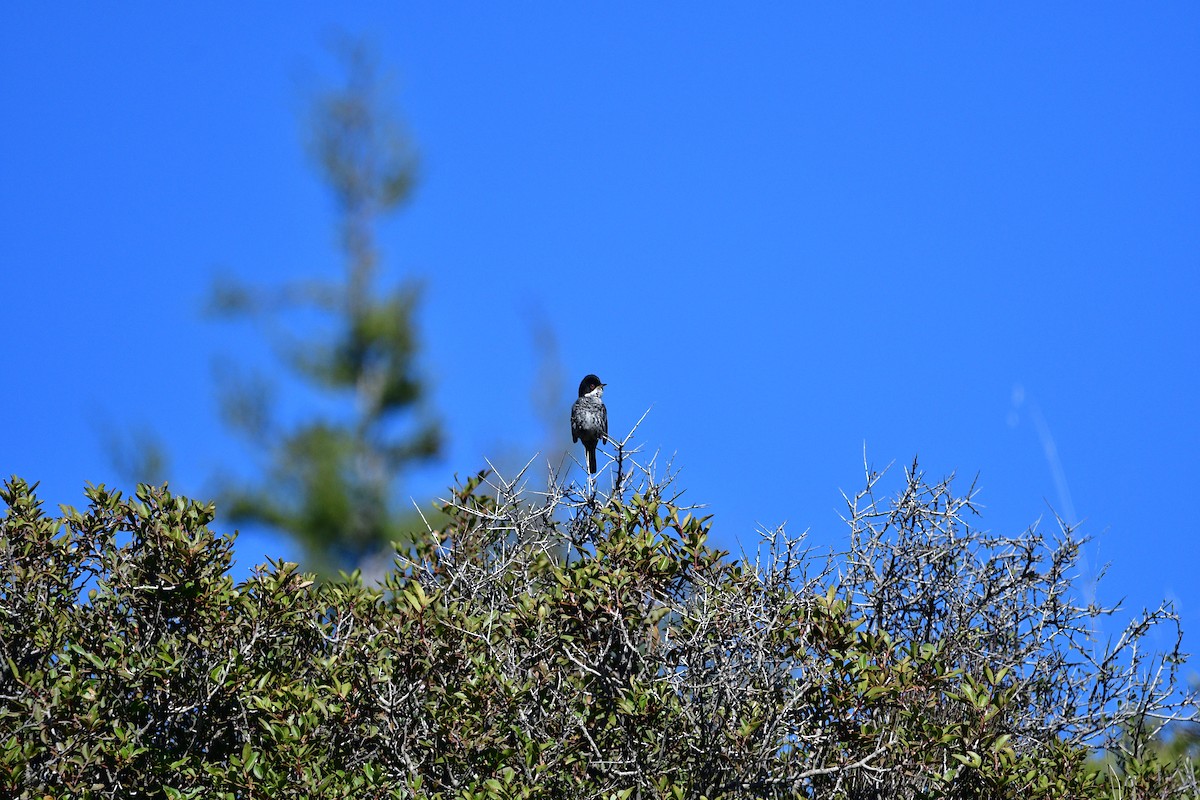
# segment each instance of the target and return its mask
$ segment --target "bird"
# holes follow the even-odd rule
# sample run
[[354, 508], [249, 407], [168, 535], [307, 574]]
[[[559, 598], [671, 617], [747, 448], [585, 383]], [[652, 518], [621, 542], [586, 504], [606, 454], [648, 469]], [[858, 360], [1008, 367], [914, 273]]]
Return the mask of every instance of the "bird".
[[588, 474], [597, 472], [596, 447], [600, 441], [607, 439], [608, 427], [607, 411], [602, 399], [603, 392], [606, 385], [594, 374], [588, 374], [581, 381], [578, 392], [578, 396], [571, 409], [571, 423], [572, 443], [582, 441], [586, 451], [586, 463]]

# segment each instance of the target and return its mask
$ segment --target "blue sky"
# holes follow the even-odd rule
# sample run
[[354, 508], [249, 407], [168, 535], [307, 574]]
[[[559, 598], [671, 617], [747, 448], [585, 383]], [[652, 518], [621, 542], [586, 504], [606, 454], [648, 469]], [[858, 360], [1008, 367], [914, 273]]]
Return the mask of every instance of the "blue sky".
[[[856, 7], [772, 4], [753, 9], [686, 4], [558, 5], [302, 4], [123, 5], [4, 5], [0, 10], [0, 329], [8, 347], [0, 382], [0, 471], [40, 481], [47, 502], [81, 503], [83, 482], [114, 480], [98, 429], [144, 426], [159, 432], [173, 454], [172, 485], [202, 497], [218, 468], [250, 473], [246, 451], [220, 427], [212, 385], [213, 358], [234, 351], [250, 363], [269, 363], [248, 330], [206, 321], [199, 308], [219, 270], [269, 285], [301, 276], [336, 276], [332, 207], [300, 146], [306, 85], [336, 76], [326, 44], [337, 30], [366, 35], [396, 76], [396, 100], [422, 153], [422, 181], [410, 208], [380, 232], [391, 279], [419, 275], [427, 286], [421, 317], [425, 368], [451, 439], [445, 459], [414, 477], [406, 490], [426, 497], [492, 458], [519, 462], [556, 435], [567, 446], [566, 410], [580, 376], [595, 371], [605, 380], [613, 429], [624, 431], [651, 405], [640, 435], [648, 447], [673, 455], [689, 500], [709, 504], [720, 546], [753, 542], [755, 526], [789, 522], [825, 545], [843, 541], [840, 491], [859, 487], [864, 444], [875, 466], [919, 458], [932, 474], [980, 475], [983, 527], [1013, 534], [1056, 509], [1094, 536], [1085, 568], [1112, 562], [1098, 595], [1136, 610], [1168, 596], [1183, 610], [1191, 652], [1200, 650], [1197, 541], [1190, 508], [1200, 477], [1200, 314], [1200, 8], [1193, 4]], [[547, 432], [535, 409], [540, 327], [554, 331], [562, 374], [562, 426]], [[294, 550], [270, 537], [245, 538], [242, 564]]]

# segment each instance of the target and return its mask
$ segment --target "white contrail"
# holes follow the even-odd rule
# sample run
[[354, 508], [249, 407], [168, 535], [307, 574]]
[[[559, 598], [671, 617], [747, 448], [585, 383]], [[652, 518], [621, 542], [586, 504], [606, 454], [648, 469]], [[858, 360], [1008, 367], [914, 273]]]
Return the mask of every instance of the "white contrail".
[[1030, 403], [1030, 414], [1038, 433], [1048, 463], [1055, 482], [1060, 504], [1065, 514], [1065, 521], [1070, 525], [1075, 526], [1079, 521], [1074, 508], [1068, 483], [1058, 453], [1055, 441], [1043, 415], [1036, 403]]
[[[1076, 515], [1067, 479], [1060, 459], [1055, 441], [1045, 418], [1036, 402], [1030, 400], [1029, 405], [1029, 413], [1037, 433], [1057, 490], [1059, 505], [1064, 520], [1068, 525], [1075, 526], [1079, 521]], [[1009, 418], [1009, 425], [1015, 427], [1019, 420], [1018, 410], [1025, 401], [1025, 390], [1021, 384], [1016, 384], [1012, 391], [1013, 408]]]
[[[1057, 491], [1060, 516], [1065, 523], [1072, 528], [1079, 523], [1073, 503], [1068, 483], [1053, 435], [1045, 418], [1036, 402], [1030, 400], [1028, 404], [1029, 415], [1037, 433]], [[1083, 580], [1082, 586], [1086, 601], [1090, 603], [1094, 602], [1096, 590], [1096, 572], [1091, 563], [1099, 563], [1099, 540], [1094, 538], [1091, 546], [1095, 549], [1090, 560], [1087, 547], [1081, 548], [1079, 566]], [[1019, 422], [1019, 410], [1026, 400], [1026, 393], [1022, 384], [1015, 384], [1012, 393], [1012, 406], [1008, 420], [1010, 426], [1015, 427]], [[1093, 620], [1093, 626], [1099, 626], [1099, 620]]]

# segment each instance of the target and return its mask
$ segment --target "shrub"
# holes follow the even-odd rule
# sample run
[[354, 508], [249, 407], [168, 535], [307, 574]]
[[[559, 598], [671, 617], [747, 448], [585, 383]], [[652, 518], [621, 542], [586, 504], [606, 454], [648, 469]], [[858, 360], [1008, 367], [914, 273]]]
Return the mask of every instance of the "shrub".
[[[708, 545], [709, 522], [681, 507], [669, 481], [620, 474], [612, 497], [583, 496], [556, 483], [540, 495], [482, 473], [458, 488], [444, 507], [447, 524], [401, 554], [382, 586], [364, 586], [356, 575], [319, 585], [291, 564], [271, 563], [236, 587], [229, 576], [233, 538], [210, 531], [215, 509], [144, 485], [129, 499], [102, 487], [88, 488], [89, 509], [48, 517], [30, 486], [15, 477], [5, 485], [0, 564], [0, 786], [10, 795], [72, 797], [757, 798], [992, 797], [1174, 797], [1197, 788], [1187, 759], [1151, 769], [1138, 748], [1186, 705], [1174, 682], [1180, 654], [1151, 655], [1140, 645], [1150, 628], [1178, 622], [1166, 605], [1139, 618], [1108, 648], [1090, 637], [1094, 615], [1112, 611], [1078, 604], [1072, 593], [1072, 571], [1082, 540], [1065, 526], [1052, 539], [1033, 529], [1008, 539], [971, 528], [972, 495], [957, 496], [950, 480], [928, 483], [914, 464], [895, 497], [876, 497], [881, 476], [868, 472], [866, 490], [848, 500], [849, 545], [844, 553], [820, 555], [782, 529], [766, 532], [757, 553], [736, 559]], [[1099, 747], [1111, 755], [1102, 767], [1088, 758]]]

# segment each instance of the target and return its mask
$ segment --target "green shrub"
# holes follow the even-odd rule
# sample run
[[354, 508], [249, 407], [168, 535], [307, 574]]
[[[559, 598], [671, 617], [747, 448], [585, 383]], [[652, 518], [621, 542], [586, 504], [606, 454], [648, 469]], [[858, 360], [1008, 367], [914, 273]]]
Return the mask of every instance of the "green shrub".
[[1137, 645], [1151, 627], [1175, 621], [1166, 606], [1134, 622], [1129, 634], [1104, 651], [1086, 635], [1094, 610], [1073, 602], [1069, 575], [1081, 541], [1066, 529], [1052, 542], [1034, 530], [1007, 540], [970, 528], [971, 499], [953, 495], [949, 481], [929, 485], [914, 468], [895, 497], [875, 501], [878, 474], [849, 503], [850, 545], [842, 555], [820, 557], [781, 529], [766, 533], [758, 553], [738, 559], [707, 546], [708, 520], [691, 516], [662, 483], [622, 476], [612, 498], [584, 498], [555, 485], [539, 496], [482, 474], [458, 489], [444, 507], [448, 524], [402, 554], [382, 586], [364, 586], [356, 576], [320, 585], [290, 564], [272, 563], [236, 587], [229, 574], [233, 538], [211, 532], [214, 509], [143, 485], [131, 499], [101, 487], [88, 489], [89, 509], [48, 517], [28, 484], [15, 478], [4, 486], [0, 575], [0, 793], [30, 797], [221, 797], [606, 798], [1175, 797], [1196, 787], [1185, 769], [1099, 768], [1087, 758], [1100, 745], [1125, 753], [1133, 725], [1159, 727], [1174, 711], [1176, 653], [1153, 656]]

